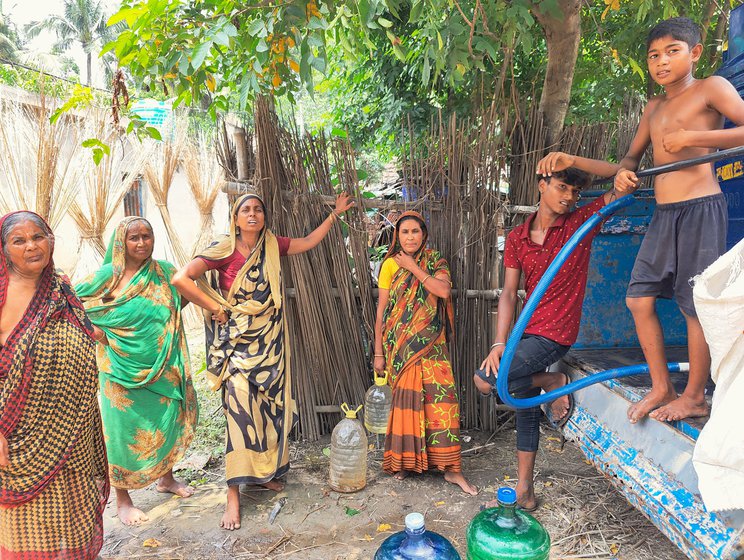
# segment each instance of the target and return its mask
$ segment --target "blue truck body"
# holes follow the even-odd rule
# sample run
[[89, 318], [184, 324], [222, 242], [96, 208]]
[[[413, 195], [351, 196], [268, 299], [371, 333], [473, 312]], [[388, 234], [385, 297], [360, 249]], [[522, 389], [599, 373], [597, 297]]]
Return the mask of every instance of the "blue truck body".
[[[647, 419], [634, 426], [627, 421], [626, 412], [630, 403], [641, 398], [650, 389], [650, 379], [638, 376], [595, 385], [575, 393], [576, 409], [563, 431], [566, 437], [575, 441], [589, 460], [612, 481], [629, 502], [641, 511], [689, 558], [699, 560], [744, 558], [744, 511], [708, 512], [701, 498], [692, 459], [695, 442], [706, 419], [667, 423]], [[655, 204], [651, 190], [637, 192], [637, 202], [609, 219], [594, 240], [579, 338], [562, 365], [575, 378], [611, 368], [643, 362], [631, 316], [625, 305], [625, 292], [635, 257], [651, 218]], [[744, 237], [744, 159], [736, 159], [716, 163], [715, 171], [727, 201], [729, 216], [727, 243], [729, 248]], [[744, 9], [743, 5], [731, 12], [728, 55], [718, 73], [732, 82], [740, 94], [744, 94]], [[659, 300], [657, 307], [663, 326], [669, 361], [687, 361], [685, 322], [674, 301]], [[673, 380], [679, 393], [685, 387], [686, 374], [675, 374]], [[707, 392], [709, 399], [714, 388], [711, 383]], [[587, 196], [581, 203], [591, 202], [593, 196]]]

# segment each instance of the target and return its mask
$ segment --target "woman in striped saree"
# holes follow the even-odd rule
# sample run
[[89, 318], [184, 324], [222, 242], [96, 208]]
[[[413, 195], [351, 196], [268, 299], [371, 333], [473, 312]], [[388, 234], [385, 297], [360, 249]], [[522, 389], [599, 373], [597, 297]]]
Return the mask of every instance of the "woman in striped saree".
[[24, 211], [9, 214], [0, 219], [0, 386], [0, 559], [5, 560], [93, 560], [103, 545], [103, 511], [109, 495], [106, 455], [97, 398], [98, 385], [92, 328], [66, 277], [56, 273], [52, 259], [54, 238], [47, 224], [36, 214]]
[[[228, 530], [240, 528], [239, 484], [261, 485], [275, 491], [283, 490], [283, 483], [279, 480], [289, 469], [289, 434], [297, 418], [291, 387], [289, 346], [286, 342], [280, 256], [300, 254], [318, 245], [341, 214], [354, 204], [347, 194], [338, 195], [334, 211], [316, 229], [304, 238], [277, 237], [267, 228], [265, 206], [259, 195], [251, 193], [241, 196], [233, 206], [229, 234], [216, 241], [176, 274], [173, 283], [184, 296], [204, 309], [207, 320], [207, 371], [214, 390], [221, 389], [227, 424], [226, 475], [228, 488], [226, 510], [219, 525]], [[217, 285], [211, 286], [203, 276], [210, 270], [217, 271]]]
[[477, 489], [462, 475], [459, 432], [459, 407], [447, 343], [447, 330], [452, 330], [453, 318], [450, 296], [451, 285], [448, 264], [437, 251], [425, 248], [428, 235], [423, 217], [419, 213], [409, 211], [402, 214], [396, 223], [393, 239], [378, 278], [379, 296], [375, 328], [374, 369], [379, 373], [387, 369], [393, 390], [393, 399], [385, 445], [383, 469], [402, 481], [410, 472], [420, 473], [426, 470], [443, 471], [445, 480], [461, 487], [464, 492], [475, 496]]
[[153, 259], [154, 238], [151, 224], [142, 217], [126, 217], [119, 223], [111, 239], [101, 269], [74, 288], [85, 304], [88, 316], [93, 324], [98, 345], [98, 363], [101, 394], [101, 410], [106, 438], [111, 483], [116, 489], [118, 519], [126, 525], [137, 525], [148, 520], [148, 516], [133, 504], [128, 490], [143, 488], [157, 481], [156, 491], [190, 497], [195, 490], [174, 478], [172, 468], [184, 455], [193, 437], [198, 415], [196, 397], [191, 378], [188, 350], [181, 317], [181, 297], [169, 282], [176, 270], [170, 262]]

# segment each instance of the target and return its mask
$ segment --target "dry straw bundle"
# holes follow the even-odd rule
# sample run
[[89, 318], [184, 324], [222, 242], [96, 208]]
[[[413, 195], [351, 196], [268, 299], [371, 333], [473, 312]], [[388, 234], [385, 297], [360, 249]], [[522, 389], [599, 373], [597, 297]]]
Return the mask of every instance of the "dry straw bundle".
[[173, 223], [168, 206], [168, 196], [173, 183], [174, 177], [181, 161], [185, 147], [185, 137], [182, 126], [177, 126], [174, 137], [164, 142], [150, 144], [150, 150], [151, 156], [144, 169], [144, 177], [147, 184], [160, 213], [167, 233], [173, 258], [177, 267], [182, 267], [189, 261], [189, 255], [180, 240], [180, 236]]
[[78, 115], [64, 115], [54, 123], [50, 123], [50, 117], [54, 109], [42, 93], [34, 102], [5, 102], [0, 105], [0, 211], [6, 213], [13, 210], [32, 209], [45, 218], [53, 229], [57, 227], [73, 201], [80, 184], [83, 167], [81, 159], [87, 157], [80, 146], [82, 139], [80, 135], [81, 128]]
[[192, 246], [191, 255], [204, 246], [212, 239], [214, 223], [213, 212], [216, 199], [226, 182], [216, 152], [209, 139], [203, 136], [195, 138], [185, 147], [182, 160], [189, 186], [199, 211], [200, 217], [200, 232]]
[[97, 137], [106, 139], [111, 151], [109, 155], [104, 156], [100, 163], [95, 166], [90, 160], [85, 168], [84, 187], [70, 207], [69, 212], [80, 233], [82, 243], [79, 264], [75, 271], [75, 277], [83, 277], [99, 265], [106, 251], [105, 231], [122, 202], [124, 196], [134, 180], [142, 173], [147, 157], [145, 147], [138, 141], [127, 141], [111, 131], [103, 124], [99, 124], [94, 131]]

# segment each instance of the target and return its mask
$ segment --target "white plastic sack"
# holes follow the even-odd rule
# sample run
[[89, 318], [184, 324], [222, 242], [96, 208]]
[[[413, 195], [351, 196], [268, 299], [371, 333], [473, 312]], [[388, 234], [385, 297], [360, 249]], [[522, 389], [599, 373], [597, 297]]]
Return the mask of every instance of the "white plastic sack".
[[695, 284], [693, 292], [695, 307], [711, 352], [711, 374], [716, 387], [713, 397], [711, 416], [698, 438], [693, 455], [693, 462], [698, 475], [700, 491], [706, 508], [710, 511], [744, 509], [744, 404], [744, 239], [695, 279]]

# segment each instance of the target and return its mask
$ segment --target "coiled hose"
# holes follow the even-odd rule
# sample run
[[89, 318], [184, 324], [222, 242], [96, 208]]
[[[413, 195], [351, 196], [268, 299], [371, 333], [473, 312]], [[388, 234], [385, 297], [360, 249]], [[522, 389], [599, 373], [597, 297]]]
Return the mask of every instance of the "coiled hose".
[[[634, 203], [636, 199], [630, 194], [608, 204], [591, 216], [572, 236], [558, 253], [538, 283], [522, 311], [511, 332], [499, 365], [499, 372], [508, 372], [517, 346], [529, 321], [557, 273], [581, 241], [601, 220]], [[597, 383], [619, 378], [649, 373], [648, 363], [621, 367], [590, 375], [559, 388], [531, 398], [515, 398], [508, 392], [508, 374], [497, 376], [497, 391], [502, 403], [517, 409], [529, 408], [548, 403], [560, 397]], [[700, 157], [655, 167], [635, 173], [640, 178], [670, 172], [696, 165], [713, 162], [732, 157], [744, 155], [744, 146], [711, 153]], [[670, 372], [685, 372], [689, 370], [689, 363], [671, 362], [666, 365]], [[594, 184], [609, 182], [605, 180]]]

